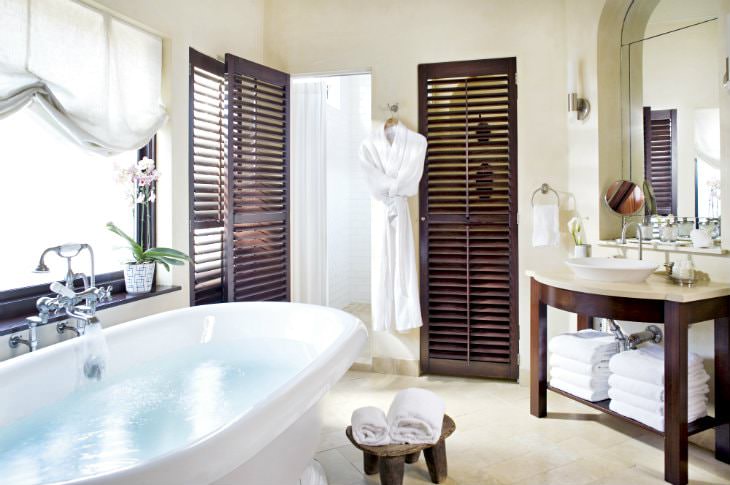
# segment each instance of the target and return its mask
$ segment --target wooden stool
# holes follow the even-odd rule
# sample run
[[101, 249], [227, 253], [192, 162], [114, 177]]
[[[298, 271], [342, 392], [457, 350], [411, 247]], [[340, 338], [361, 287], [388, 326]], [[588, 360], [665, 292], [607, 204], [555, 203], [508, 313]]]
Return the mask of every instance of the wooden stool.
[[352, 444], [363, 452], [363, 466], [365, 474], [371, 475], [379, 472], [381, 485], [401, 485], [403, 481], [405, 463], [411, 464], [418, 461], [421, 451], [423, 451], [432, 483], [441, 483], [447, 476], [447, 462], [445, 446], [445, 439], [455, 431], [455, 423], [449, 416], [444, 415], [441, 435], [436, 444], [403, 444], [376, 446], [362, 445], [356, 442], [352, 434], [351, 425], [346, 428], [346, 435]]

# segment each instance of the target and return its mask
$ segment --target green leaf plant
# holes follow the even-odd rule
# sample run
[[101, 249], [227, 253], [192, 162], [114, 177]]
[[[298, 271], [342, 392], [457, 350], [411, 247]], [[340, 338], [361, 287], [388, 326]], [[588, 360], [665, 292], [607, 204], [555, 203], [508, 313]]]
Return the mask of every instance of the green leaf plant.
[[190, 261], [189, 256], [182, 252], [171, 248], [158, 247], [150, 248], [146, 250], [130, 236], [120, 229], [113, 222], [108, 222], [106, 226], [108, 230], [124, 239], [128, 244], [130, 248], [136, 264], [151, 263], [159, 263], [169, 271], [171, 266], [176, 266], [183, 265], [185, 261]]

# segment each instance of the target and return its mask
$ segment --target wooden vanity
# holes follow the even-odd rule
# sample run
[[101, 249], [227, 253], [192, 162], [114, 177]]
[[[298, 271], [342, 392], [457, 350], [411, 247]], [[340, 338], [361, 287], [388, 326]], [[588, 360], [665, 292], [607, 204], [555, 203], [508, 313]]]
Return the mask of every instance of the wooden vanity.
[[[608, 283], [578, 279], [568, 271], [552, 273], [527, 272], [531, 279], [531, 414], [540, 418], [547, 417], [547, 390], [550, 390], [664, 436], [665, 466], [665, 481], [677, 485], [688, 483], [688, 436], [715, 427], [716, 439], [715, 457], [721, 461], [730, 464], [730, 284], [710, 283], [692, 288], [685, 288], [674, 285], [659, 275], [652, 275], [645, 283]], [[610, 410], [609, 400], [590, 402], [556, 389], [551, 389], [548, 383], [547, 306], [578, 314], [578, 329], [589, 328], [594, 317], [610, 318], [618, 320], [663, 324], [665, 353], [665, 432], [661, 432]], [[715, 400], [716, 416], [703, 418], [687, 424], [688, 331], [689, 325], [714, 319], [715, 371]]]

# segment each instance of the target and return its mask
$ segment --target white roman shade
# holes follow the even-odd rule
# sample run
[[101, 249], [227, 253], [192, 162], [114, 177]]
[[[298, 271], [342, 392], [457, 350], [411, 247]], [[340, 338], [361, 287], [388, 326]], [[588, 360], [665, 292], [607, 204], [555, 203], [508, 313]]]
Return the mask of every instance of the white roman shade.
[[33, 108], [51, 120], [68, 136], [86, 148], [105, 154], [113, 154], [141, 147], [146, 144], [167, 118], [161, 100], [162, 41], [159, 37], [87, 5], [71, 0], [0, 0], [0, 117], [7, 116], [31, 103]]

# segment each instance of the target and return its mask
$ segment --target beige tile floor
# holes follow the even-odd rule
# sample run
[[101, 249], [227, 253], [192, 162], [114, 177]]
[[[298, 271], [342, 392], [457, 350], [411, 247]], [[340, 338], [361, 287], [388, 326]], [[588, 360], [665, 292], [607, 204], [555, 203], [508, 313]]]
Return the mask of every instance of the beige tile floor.
[[[640, 485], [663, 484], [663, 460], [662, 443], [659, 437], [550, 392], [548, 398], [549, 418], [537, 419], [529, 415], [529, 388], [525, 385], [500, 381], [437, 377], [408, 377], [350, 371], [323, 400], [323, 430], [319, 451], [316, 457], [326, 470], [330, 485], [379, 484], [378, 476], [363, 475], [360, 452], [347, 441], [344, 432], [353, 409], [366, 405], [376, 405], [386, 410], [396, 392], [404, 387], [417, 386], [433, 390], [444, 398], [448, 413], [456, 420], [457, 430], [447, 442], [449, 477], [445, 484], [475, 485], [519, 484], [524, 485]], [[691, 444], [689, 473], [690, 483], [703, 485], [730, 484], [730, 466], [714, 460], [711, 450]], [[406, 465], [405, 485], [430, 484], [425, 464], [422, 458], [416, 465]], [[713, 432], [704, 432], [696, 441], [711, 446]]]

